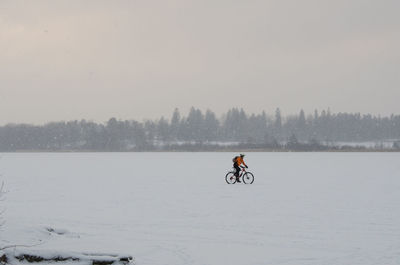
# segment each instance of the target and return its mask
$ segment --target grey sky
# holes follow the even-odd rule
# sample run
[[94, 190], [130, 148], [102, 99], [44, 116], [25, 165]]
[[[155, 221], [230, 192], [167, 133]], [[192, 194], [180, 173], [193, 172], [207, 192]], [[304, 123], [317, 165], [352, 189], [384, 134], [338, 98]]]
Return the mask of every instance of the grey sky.
[[86, 119], [103, 122], [113, 116], [123, 119], [155, 118], [165, 115], [169, 117], [176, 106], [185, 114], [192, 105], [204, 110], [210, 108], [219, 114], [235, 106], [242, 107], [249, 112], [272, 111], [279, 106], [284, 114], [297, 113], [302, 107], [306, 112], [330, 107], [333, 112], [367, 112], [378, 114], [400, 113], [400, 0], [304, 0], [300, 1], [264, 0], [179, 0], [83, 1], [65, 0], [4, 1], [0, 3], [0, 123], [17, 122], [40, 123], [57, 120]]

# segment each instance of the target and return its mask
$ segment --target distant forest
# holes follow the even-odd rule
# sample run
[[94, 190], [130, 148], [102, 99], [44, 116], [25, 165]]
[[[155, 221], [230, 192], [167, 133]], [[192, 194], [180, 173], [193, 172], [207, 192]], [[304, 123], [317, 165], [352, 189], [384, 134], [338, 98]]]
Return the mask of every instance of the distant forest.
[[4, 152], [21, 151], [120, 151], [207, 150], [262, 149], [273, 150], [295, 150], [306, 151], [336, 149], [334, 143], [344, 142], [380, 141], [390, 139], [394, 140], [391, 149], [399, 149], [400, 129], [400, 115], [394, 115], [383, 117], [357, 113], [332, 113], [328, 110], [319, 111], [306, 115], [302, 109], [298, 115], [282, 116], [279, 108], [273, 113], [248, 114], [243, 109], [233, 108], [219, 118], [210, 110], [203, 112], [199, 109], [192, 107], [187, 115], [183, 116], [178, 109], [174, 110], [170, 119], [162, 117], [157, 120], [140, 122], [133, 120], [119, 120], [111, 117], [105, 124], [83, 120], [52, 122], [42, 125], [16, 124], [9, 124], [0, 127], [0, 151]]

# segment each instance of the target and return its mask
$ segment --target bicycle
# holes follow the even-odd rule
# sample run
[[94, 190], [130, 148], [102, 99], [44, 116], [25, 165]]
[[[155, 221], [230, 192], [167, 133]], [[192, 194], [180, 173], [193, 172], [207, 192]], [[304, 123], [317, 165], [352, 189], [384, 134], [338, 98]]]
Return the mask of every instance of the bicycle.
[[[252, 184], [254, 181], [254, 175], [250, 172], [246, 171], [246, 169], [245, 167], [241, 167], [241, 170], [239, 174], [239, 178], [242, 178], [243, 183], [246, 184]], [[225, 179], [228, 184], [235, 184], [237, 181], [235, 174], [236, 171], [231, 171], [226, 174]]]

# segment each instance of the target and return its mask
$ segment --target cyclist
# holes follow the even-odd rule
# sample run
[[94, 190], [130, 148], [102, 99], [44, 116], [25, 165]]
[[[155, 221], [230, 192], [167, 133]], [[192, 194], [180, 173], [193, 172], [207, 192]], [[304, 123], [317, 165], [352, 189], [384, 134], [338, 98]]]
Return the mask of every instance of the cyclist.
[[236, 181], [240, 183], [241, 182], [239, 178], [240, 169], [240, 165], [243, 164], [247, 169], [248, 167], [244, 161], [243, 159], [245, 155], [244, 154], [240, 154], [240, 156], [236, 156], [233, 160], [234, 163], [233, 166], [236, 170], [235, 174], [236, 178]]

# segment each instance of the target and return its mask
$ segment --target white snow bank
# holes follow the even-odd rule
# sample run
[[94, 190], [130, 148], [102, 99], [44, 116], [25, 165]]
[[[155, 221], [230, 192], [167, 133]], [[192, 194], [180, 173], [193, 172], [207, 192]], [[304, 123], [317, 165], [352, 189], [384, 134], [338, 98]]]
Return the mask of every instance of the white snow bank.
[[133, 258], [128, 255], [98, 253], [85, 253], [69, 252], [54, 250], [35, 249], [24, 247], [10, 247], [1, 251], [0, 252], [0, 261], [5, 264], [35, 263], [44, 264], [52, 263], [51, 264], [59, 263], [66, 264], [91, 264], [89, 265], [100, 264], [104, 265], [111, 264], [119, 265], [134, 264]]

